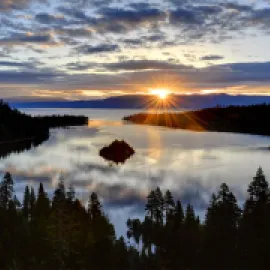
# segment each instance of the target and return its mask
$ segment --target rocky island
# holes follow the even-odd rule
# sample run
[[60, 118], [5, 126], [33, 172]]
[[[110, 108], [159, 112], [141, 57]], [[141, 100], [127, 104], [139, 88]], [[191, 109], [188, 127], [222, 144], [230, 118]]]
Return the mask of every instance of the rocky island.
[[113, 162], [117, 164], [122, 163], [122, 164], [133, 155], [135, 154], [135, 151], [129, 144], [122, 140], [121, 141], [117, 140], [115, 140], [108, 146], [103, 147], [100, 151], [100, 156], [104, 158], [106, 160], [110, 162]]

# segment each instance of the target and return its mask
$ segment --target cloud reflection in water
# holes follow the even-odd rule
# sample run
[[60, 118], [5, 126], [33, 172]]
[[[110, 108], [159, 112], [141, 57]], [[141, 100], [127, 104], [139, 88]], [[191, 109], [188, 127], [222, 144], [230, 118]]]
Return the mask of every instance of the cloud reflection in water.
[[[203, 212], [207, 205], [211, 193], [217, 189], [221, 182], [226, 182], [234, 190], [240, 200], [244, 199], [246, 186], [251, 180], [258, 166], [263, 166], [266, 176], [270, 176], [269, 160], [270, 152], [260, 149], [269, 145], [269, 138], [265, 137], [234, 134], [200, 133], [154, 127], [117, 124], [115, 119], [106, 119], [108, 112], [104, 113], [105, 122], [99, 120], [95, 124], [88, 127], [79, 127], [67, 129], [58, 129], [52, 130], [50, 139], [43, 144], [26, 152], [18, 154], [12, 154], [0, 162], [0, 170], [2, 174], [8, 170], [13, 174], [17, 184], [16, 189], [20, 198], [25, 184], [28, 183], [37, 188], [39, 182], [43, 182], [50, 194], [61, 174], [65, 178], [67, 185], [71, 183], [75, 186], [79, 198], [86, 202], [89, 191], [96, 191], [102, 199], [105, 206], [105, 210], [115, 223], [118, 234], [125, 234], [125, 221], [130, 216], [142, 216], [144, 212], [144, 205], [148, 191], [159, 186], [164, 190], [169, 188], [175, 197], [182, 199], [184, 204], [192, 203], [198, 211]], [[99, 148], [115, 139], [123, 139], [129, 142], [136, 150], [136, 154], [122, 166], [116, 166], [110, 167], [99, 155]], [[89, 110], [90, 119], [93, 111]]]

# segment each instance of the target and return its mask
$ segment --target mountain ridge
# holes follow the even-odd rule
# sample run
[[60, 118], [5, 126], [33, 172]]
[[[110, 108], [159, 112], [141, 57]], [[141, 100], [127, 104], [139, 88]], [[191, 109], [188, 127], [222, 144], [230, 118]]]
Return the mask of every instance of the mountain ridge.
[[[156, 108], [150, 104], [156, 104], [156, 106], [169, 108], [164, 101], [158, 100], [158, 97], [149, 95], [125, 95], [123, 96], [119, 96], [109, 97], [104, 99], [84, 100], [66, 101], [68, 100], [36, 101], [23, 101], [8, 99], [5, 100], [13, 107], [18, 108], [78, 108], [123, 109], [133, 109]], [[246, 105], [266, 103], [270, 103], [270, 96], [242, 95], [215, 94], [201, 95], [197, 94], [195, 95], [170, 95], [168, 98], [168, 105], [171, 104], [171, 108], [180, 109], [196, 109], [214, 107], [218, 105], [224, 106], [231, 105]]]

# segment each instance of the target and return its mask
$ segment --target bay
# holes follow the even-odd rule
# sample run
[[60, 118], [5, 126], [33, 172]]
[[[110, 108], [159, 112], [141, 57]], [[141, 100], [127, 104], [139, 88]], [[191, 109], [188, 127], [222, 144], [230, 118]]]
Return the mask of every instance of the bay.
[[[52, 129], [50, 139], [37, 147], [21, 153], [14, 153], [0, 161], [0, 172], [2, 176], [7, 170], [13, 174], [16, 183], [15, 190], [21, 200], [26, 183], [38, 188], [39, 181], [43, 183], [50, 196], [60, 177], [64, 177], [67, 187], [70, 183], [75, 187], [78, 198], [85, 204], [90, 192], [95, 191], [101, 197], [105, 211], [115, 226], [118, 235], [125, 234], [126, 228], [125, 223], [128, 217], [142, 217], [144, 213], [144, 206], [147, 194], [150, 190], [160, 186], [163, 190], [170, 189], [175, 198], [180, 198], [184, 204], [192, 203], [202, 218], [212, 192], [216, 191], [221, 183], [226, 182], [232, 189], [241, 203], [245, 199], [247, 187], [259, 166], [264, 169], [266, 176], [270, 177], [270, 169], [268, 165], [270, 160], [269, 137], [227, 133], [205, 132], [194, 132], [150, 126], [129, 124], [121, 121], [122, 117], [128, 115], [139, 112], [138, 110], [59, 109], [24, 109], [24, 112], [34, 115], [65, 114], [87, 115], [90, 120], [88, 126], [82, 127], [71, 127], [67, 129]], [[99, 149], [116, 139], [123, 139], [135, 149], [136, 154], [123, 165], [111, 166], [99, 156]]]

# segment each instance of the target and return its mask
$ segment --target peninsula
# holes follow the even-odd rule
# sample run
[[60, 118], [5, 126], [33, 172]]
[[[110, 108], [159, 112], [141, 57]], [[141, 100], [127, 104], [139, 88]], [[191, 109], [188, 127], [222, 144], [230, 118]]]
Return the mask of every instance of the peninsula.
[[183, 112], [150, 113], [140, 113], [124, 117], [123, 120], [125, 120], [137, 124], [153, 125], [166, 127], [196, 131], [205, 131], [228, 132], [262, 135], [270, 135], [270, 127], [267, 122], [270, 117], [270, 104], [260, 104], [262, 105], [238, 106], [208, 108], [199, 110]]
[[87, 125], [88, 121], [88, 118], [84, 116], [75, 116], [65, 115], [61, 116], [57, 115], [49, 116], [38, 116], [34, 117], [23, 113], [17, 110], [12, 108], [6, 103], [0, 100], [0, 157], [6, 156], [8, 154], [14, 151], [21, 151], [29, 148], [33, 145], [34, 146], [38, 145], [49, 138], [49, 129], [51, 128], [83, 125]]

